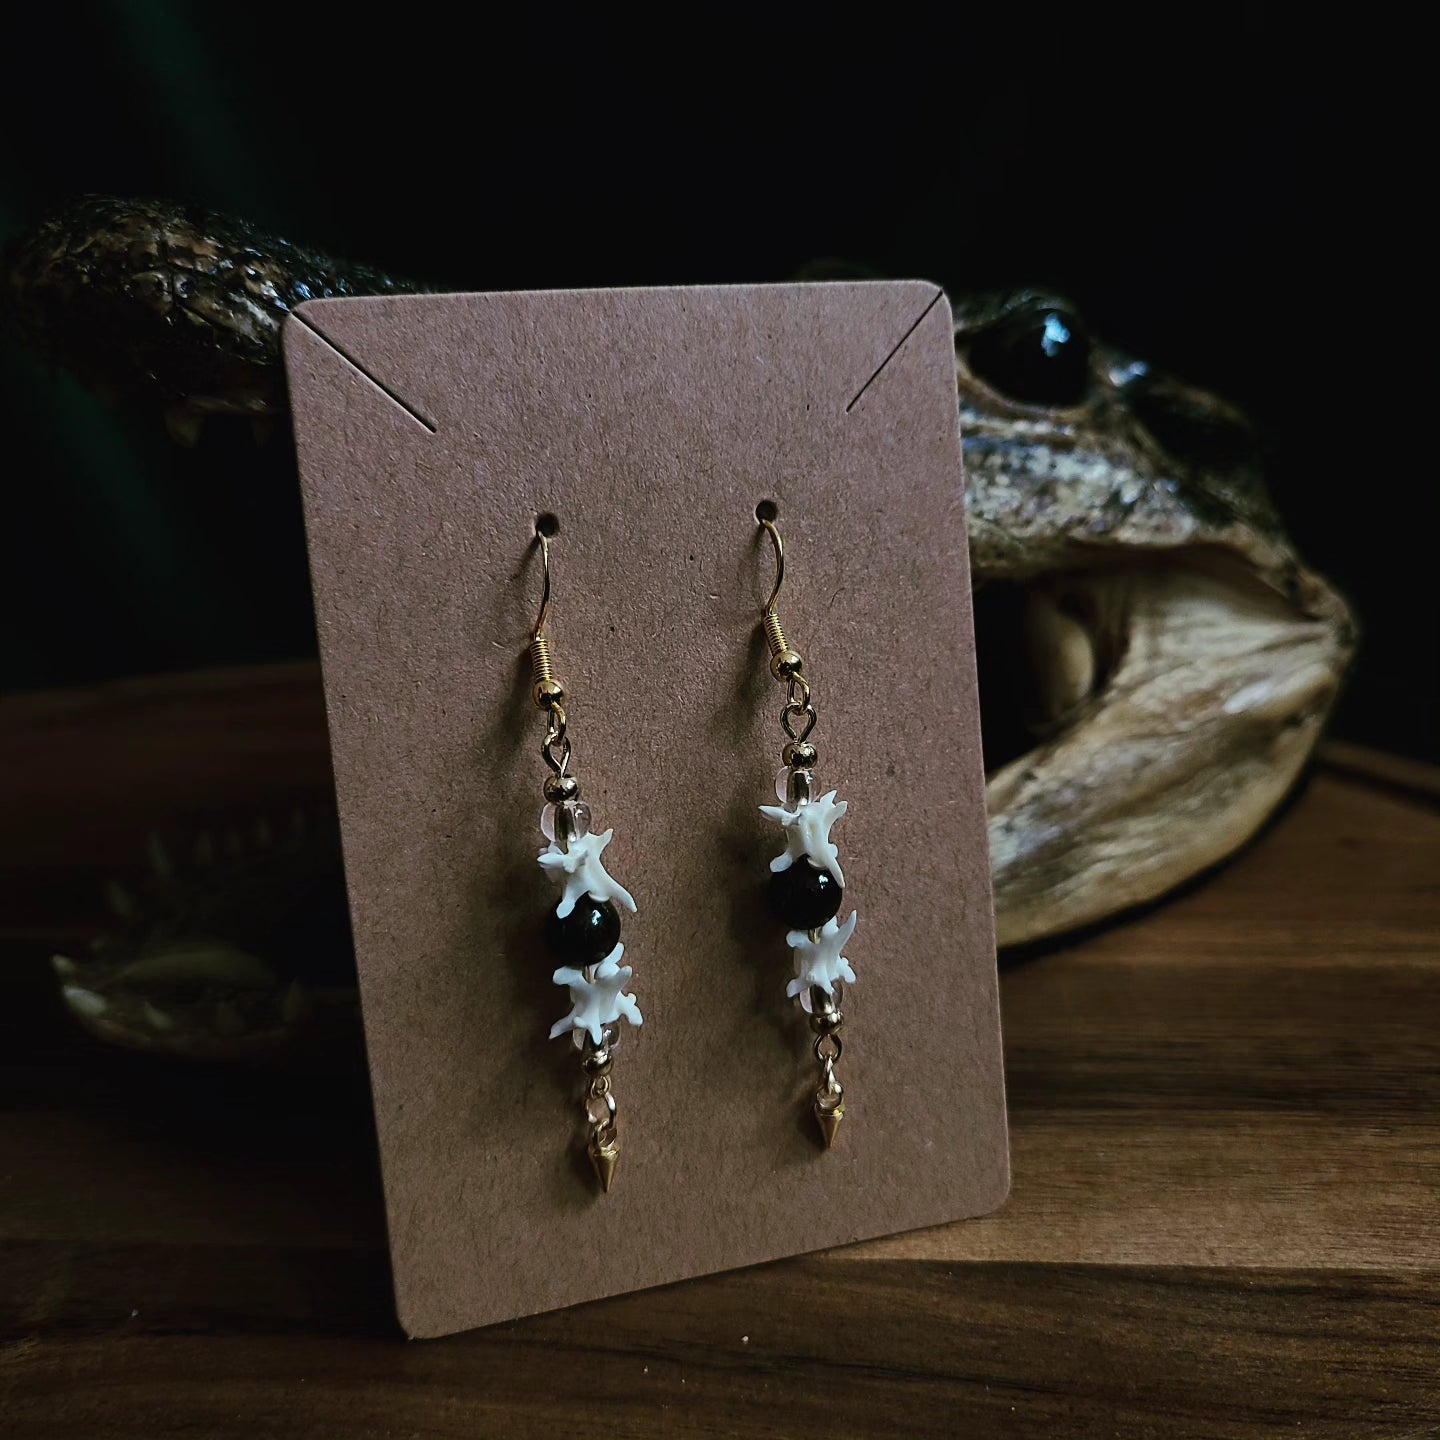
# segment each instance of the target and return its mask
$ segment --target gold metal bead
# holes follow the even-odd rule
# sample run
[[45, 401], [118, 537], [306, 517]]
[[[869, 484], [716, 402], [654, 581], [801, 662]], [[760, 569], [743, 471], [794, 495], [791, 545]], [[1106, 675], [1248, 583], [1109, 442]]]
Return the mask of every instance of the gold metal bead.
[[579, 782], [572, 774], [550, 774], [545, 779], [543, 786], [544, 798], [551, 803], [559, 805], [575, 799], [579, 793]]
[[782, 752], [782, 764], [797, 769], [808, 770], [813, 768], [817, 762], [817, 751], [815, 746], [810, 742], [792, 743], [786, 744]]
[[541, 709], [550, 709], [564, 701], [567, 694], [562, 683], [551, 676], [538, 680], [533, 688], [534, 703]]
[[582, 1067], [587, 1075], [594, 1077], [607, 1076], [613, 1068], [613, 1056], [610, 1050], [604, 1047], [585, 1053], [582, 1059]]
[[802, 670], [803, 658], [799, 652], [787, 647], [775, 653], [771, 658], [770, 667], [773, 675], [778, 679], [788, 679]]

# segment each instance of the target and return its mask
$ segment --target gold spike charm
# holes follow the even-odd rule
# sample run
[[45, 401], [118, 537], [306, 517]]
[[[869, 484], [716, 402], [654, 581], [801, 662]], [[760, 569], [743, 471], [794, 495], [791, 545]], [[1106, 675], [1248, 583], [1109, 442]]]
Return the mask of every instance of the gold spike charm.
[[828, 1103], [829, 1099], [825, 1091], [816, 1094], [814, 1105], [814, 1114], [822, 1138], [827, 1149], [832, 1148], [841, 1123], [845, 1116], [845, 1107], [842, 1100], [837, 1100], [832, 1104]]
[[618, 1162], [619, 1150], [612, 1125], [608, 1141], [602, 1142], [599, 1129], [591, 1138], [588, 1147], [588, 1156], [601, 1188], [602, 1193], [609, 1193]]
[[602, 1041], [598, 1046], [586, 1035], [584, 1042], [583, 1067], [589, 1079], [584, 1105], [590, 1128], [587, 1153], [602, 1192], [608, 1194], [611, 1188], [619, 1156], [617, 1121], [617, 1107], [611, 1086], [610, 1075], [613, 1062], [611, 1048], [615, 1038], [614, 1030], [606, 1029], [602, 1034]]

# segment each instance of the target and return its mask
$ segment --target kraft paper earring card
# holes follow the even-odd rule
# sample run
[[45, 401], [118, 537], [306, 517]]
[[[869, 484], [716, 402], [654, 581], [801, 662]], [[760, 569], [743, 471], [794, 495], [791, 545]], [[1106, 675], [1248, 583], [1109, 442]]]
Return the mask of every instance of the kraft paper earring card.
[[[880, 283], [389, 297], [309, 302], [288, 321], [285, 339], [400, 1323], [411, 1336], [433, 1336], [648, 1286], [993, 1211], [1007, 1194], [1009, 1171], [961, 458], [949, 305], [933, 284]], [[555, 522], [550, 637], [577, 774], [638, 912], [624, 939], [645, 1023], [622, 1028], [614, 1065], [621, 1157], [604, 1194], [586, 1152], [585, 1077], [571, 1034], [547, 1038], [573, 1001], [555, 982], [544, 917], [560, 896], [536, 856], [561, 842], [541, 832], [542, 734], [528, 649], [541, 595], [540, 516]], [[760, 612], [776, 576], [774, 550], [756, 514], [769, 501], [792, 556], [780, 607], [815, 684], [822, 787], [844, 796], [844, 912], [861, 920], [825, 972], [844, 979], [844, 1123], [825, 1149], [809, 1106], [817, 1081], [800, 1001], [784, 999], [796, 965], [767, 903], [768, 865], [786, 839], [760, 807], [775, 791], [786, 684], [777, 687]]]

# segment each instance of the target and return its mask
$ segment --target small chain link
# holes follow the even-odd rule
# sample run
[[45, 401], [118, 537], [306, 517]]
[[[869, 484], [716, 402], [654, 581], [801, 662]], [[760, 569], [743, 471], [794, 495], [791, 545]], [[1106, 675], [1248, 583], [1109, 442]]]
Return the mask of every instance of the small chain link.
[[[781, 725], [791, 742], [797, 744], [803, 743], [813, 730], [818, 718], [816, 710], [812, 703], [809, 683], [797, 672], [789, 677], [787, 702], [781, 713]], [[803, 722], [803, 728], [796, 729], [799, 722]]]
[[843, 1043], [839, 1032], [843, 1023], [843, 1013], [838, 1007], [839, 994], [833, 999], [812, 991], [815, 1003], [823, 1001], [823, 1008], [816, 1008], [811, 1015], [811, 1026], [816, 1036], [813, 1046], [813, 1052], [821, 1070], [820, 1081], [815, 1097], [817, 1105], [828, 1110], [838, 1105], [843, 1095], [843, 1088], [835, 1073], [835, 1068], [843, 1053]]
[[563, 705], [555, 704], [548, 709], [548, 726], [542, 743], [541, 752], [547, 766], [557, 775], [566, 775], [572, 752], [572, 746], [567, 734], [567, 716]]
[[591, 1058], [604, 1061], [601, 1073], [592, 1073], [581, 1103], [589, 1129], [589, 1140], [594, 1146], [607, 1147], [614, 1145], [617, 1134], [617, 1106], [612, 1087], [609, 1066], [618, 1037], [614, 1030], [608, 1027], [602, 1030], [602, 1039], [597, 1047], [587, 1038], [584, 1046], [587, 1059], [587, 1069]]
[[617, 1131], [617, 1105], [611, 1089], [609, 1076], [601, 1076], [593, 1079], [583, 1105], [590, 1127], [591, 1142], [601, 1146], [608, 1146], [615, 1142]]

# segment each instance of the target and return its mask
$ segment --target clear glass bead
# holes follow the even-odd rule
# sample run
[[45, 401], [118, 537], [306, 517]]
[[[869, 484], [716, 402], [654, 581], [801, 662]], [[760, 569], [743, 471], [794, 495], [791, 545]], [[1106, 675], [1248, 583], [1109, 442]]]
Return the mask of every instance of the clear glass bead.
[[[601, 1046], [613, 1053], [620, 1048], [623, 1029], [618, 1023], [603, 1027]], [[571, 1031], [573, 1047], [578, 1051], [586, 1049], [591, 1043], [587, 1032], [578, 1028]], [[587, 977], [593, 979], [593, 967], [587, 967]]]
[[776, 795], [781, 804], [793, 809], [799, 804], [806, 803], [813, 794], [815, 786], [812, 772], [794, 767], [782, 766], [777, 773], [775, 788]]
[[570, 815], [570, 831], [572, 838], [587, 835], [591, 828], [591, 813], [588, 805], [580, 801], [564, 801], [560, 807], [553, 803], [547, 803], [541, 811], [540, 826], [543, 835], [550, 843], [558, 843], [556, 839], [556, 810], [562, 808]]

